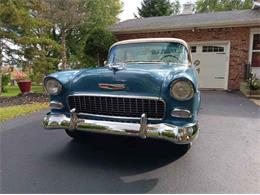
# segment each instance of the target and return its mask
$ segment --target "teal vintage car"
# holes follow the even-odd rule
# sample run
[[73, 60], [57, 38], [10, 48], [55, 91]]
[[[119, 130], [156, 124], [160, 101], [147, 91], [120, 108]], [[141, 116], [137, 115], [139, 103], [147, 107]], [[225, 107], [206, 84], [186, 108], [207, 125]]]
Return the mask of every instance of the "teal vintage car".
[[189, 144], [197, 137], [199, 132], [198, 119], [198, 113], [200, 105], [200, 96], [198, 76], [196, 68], [192, 63], [191, 54], [190, 50], [186, 42], [182, 40], [173, 38], [152, 38], [148, 39], [136, 39], [117, 42], [110, 48], [107, 61], [103, 67], [66, 71], [51, 74], [44, 79], [44, 85], [46, 90], [50, 95], [50, 112], [43, 118], [43, 126], [47, 129], [64, 129], [68, 135], [74, 138], [78, 138], [82, 131], [99, 133], [112, 134], [131, 136], [138, 136], [142, 138], [158, 138], [171, 141], [177, 144]]

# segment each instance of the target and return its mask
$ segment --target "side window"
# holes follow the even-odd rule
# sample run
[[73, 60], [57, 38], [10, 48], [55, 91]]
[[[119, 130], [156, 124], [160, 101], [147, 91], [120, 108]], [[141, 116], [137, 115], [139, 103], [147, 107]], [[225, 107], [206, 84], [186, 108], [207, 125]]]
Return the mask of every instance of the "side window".
[[252, 67], [260, 67], [260, 34], [253, 34], [253, 40], [252, 53], [252, 57], [251, 61]]
[[197, 47], [195, 46], [191, 46], [191, 53], [196, 53], [197, 51]]
[[203, 46], [202, 51], [203, 52], [205, 53], [210, 52], [224, 52], [224, 47], [214, 46]]

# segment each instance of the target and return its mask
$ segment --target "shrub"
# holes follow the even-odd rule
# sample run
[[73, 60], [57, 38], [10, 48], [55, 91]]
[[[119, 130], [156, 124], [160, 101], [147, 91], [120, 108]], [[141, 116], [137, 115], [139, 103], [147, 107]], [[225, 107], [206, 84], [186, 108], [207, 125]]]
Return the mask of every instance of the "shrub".
[[87, 62], [87, 64], [94, 63], [92, 66], [94, 65], [103, 66], [103, 61], [106, 60], [108, 51], [110, 47], [116, 40], [115, 36], [110, 32], [107, 30], [103, 28], [95, 28], [90, 34], [86, 41], [85, 46], [85, 58]]
[[256, 90], [260, 89], [260, 80], [256, 78], [257, 79], [252, 80], [250, 87], [252, 90]]
[[3, 92], [7, 92], [6, 86], [9, 84], [10, 80], [10, 74], [3, 74], [2, 77], [2, 90]]
[[252, 90], [256, 90], [260, 89], [260, 81], [256, 76], [256, 74], [251, 74], [248, 81], [250, 89]]

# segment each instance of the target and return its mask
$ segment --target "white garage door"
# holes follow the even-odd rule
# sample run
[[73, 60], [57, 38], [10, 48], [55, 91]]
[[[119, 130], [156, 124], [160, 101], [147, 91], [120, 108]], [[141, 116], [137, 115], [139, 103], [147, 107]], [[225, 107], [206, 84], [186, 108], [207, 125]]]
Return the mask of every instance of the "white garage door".
[[228, 43], [226, 44], [219, 44], [207, 43], [205, 44], [191, 44], [192, 55], [193, 61], [194, 63], [197, 59], [198, 60], [200, 61], [199, 70], [200, 88], [211, 89], [227, 89], [228, 76], [229, 54]]

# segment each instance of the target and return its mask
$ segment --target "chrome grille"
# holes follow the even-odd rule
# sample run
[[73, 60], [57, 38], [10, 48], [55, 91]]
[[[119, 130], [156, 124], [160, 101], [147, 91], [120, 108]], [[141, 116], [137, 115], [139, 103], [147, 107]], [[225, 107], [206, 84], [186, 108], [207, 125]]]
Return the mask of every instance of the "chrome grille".
[[142, 98], [129, 97], [103, 96], [77, 95], [75, 96], [68, 96], [68, 103], [70, 109], [75, 108], [77, 113], [81, 113], [112, 116], [132, 117], [136, 117], [140, 118], [140, 117], [144, 112], [148, 118], [160, 119], [163, 118], [165, 110], [165, 106], [163, 101], [158, 99]]

